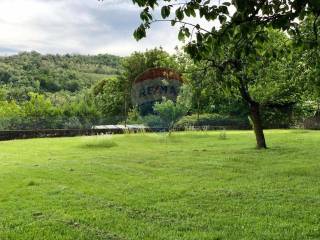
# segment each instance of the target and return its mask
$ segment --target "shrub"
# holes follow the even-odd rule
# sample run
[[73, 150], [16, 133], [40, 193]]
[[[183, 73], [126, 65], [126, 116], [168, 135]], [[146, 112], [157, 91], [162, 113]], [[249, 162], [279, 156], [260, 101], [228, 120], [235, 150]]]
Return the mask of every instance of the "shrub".
[[143, 117], [141, 117], [141, 122], [147, 126], [151, 128], [166, 128], [166, 126], [164, 122], [163, 121], [160, 116], [151, 114]]
[[64, 121], [64, 125], [63, 128], [68, 129], [81, 129], [83, 126], [79, 119], [76, 117], [74, 116], [70, 118], [65, 122]]
[[187, 113], [188, 110], [189, 109], [182, 104], [178, 103], [180, 102], [175, 103], [171, 100], [166, 100], [160, 103], [156, 103], [154, 107], [154, 111], [157, 113], [165, 127], [167, 129], [170, 131], [175, 127], [177, 122]]
[[286, 109], [266, 108], [262, 109], [262, 117], [264, 128], [269, 129], [289, 128], [294, 125], [295, 120], [293, 116], [294, 116], [292, 107]]
[[193, 113], [193, 115], [186, 116], [181, 119], [177, 124], [177, 127], [181, 128], [185, 128], [191, 126], [195, 126], [200, 127], [204, 126], [223, 127], [235, 129], [246, 129], [250, 128], [249, 120], [245, 118], [241, 118], [226, 116], [218, 114], [203, 114], [199, 115], [199, 120], [197, 115]]

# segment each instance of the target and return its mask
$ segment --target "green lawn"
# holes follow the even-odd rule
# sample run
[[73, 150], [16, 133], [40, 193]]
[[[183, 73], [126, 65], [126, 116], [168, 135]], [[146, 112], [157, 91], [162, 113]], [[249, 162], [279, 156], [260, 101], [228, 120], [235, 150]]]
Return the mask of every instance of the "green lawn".
[[219, 132], [198, 132], [176, 133], [169, 138], [162, 134], [133, 135], [23, 140], [0, 142], [0, 239], [28, 240], [35, 239], [104, 239], [117, 240], [159, 239], [168, 240], [179, 239], [183, 240], [194, 239], [320, 239], [320, 132], [296, 130], [288, 131], [266, 131], [270, 150], [254, 150], [255, 140], [251, 131], [237, 131], [227, 132], [227, 139], [222, 139]]

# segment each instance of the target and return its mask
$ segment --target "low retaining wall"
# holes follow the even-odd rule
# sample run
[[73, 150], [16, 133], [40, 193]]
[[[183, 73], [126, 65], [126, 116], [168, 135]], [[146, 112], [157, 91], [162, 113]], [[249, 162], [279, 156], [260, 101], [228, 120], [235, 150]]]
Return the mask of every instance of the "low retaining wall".
[[18, 139], [40, 138], [47, 137], [64, 137], [85, 136], [95, 135], [106, 134], [119, 134], [123, 133], [123, 129], [67, 129], [69, 130], [61, 129], [46, 129], [44, 130], [16, 130], [0, 131], [0, 141]]
[[[168, 130], [164, 128], [146, 128], [142, 130], [141, 128], [132, 128], [129, 130], [119, 128], [109, 129], [52, 129], [30, 130], [0, 130], [0, 141], [19, 139], [43, 138], [50, 137], [66, 137], [85, 136], [89, 136], [105, 134], [123, 134], [128, 131], [131, 133], [144, 131], [147, 132], [164, 132]], [[215, 130], [243, 130], [245, 129], [234, 128], [226, 126], [203, 126], [199, 127], [195, 126], [196, 127], [174, 129], [174, 131], [190, 131], [194, 130], [198, 131]]]

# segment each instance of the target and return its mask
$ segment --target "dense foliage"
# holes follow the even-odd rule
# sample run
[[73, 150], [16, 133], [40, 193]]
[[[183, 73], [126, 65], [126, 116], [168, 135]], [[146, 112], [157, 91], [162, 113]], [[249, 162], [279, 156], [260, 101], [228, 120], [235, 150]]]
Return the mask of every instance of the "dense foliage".
[[6, 92], [7, 94], [6, 98], [10, 100], [23, 100], [28, 99], [28, 93], [29, 91], [42, 93], [49, 92], [53, 93], [63, 91], [76, 92], [89, 87], [98, 80], [106, 76], [117, 74], [120, 58], [112, 55], [85, 56], [79, 55], [42, 55], [36, 52], [32, 52], [30, 53], [23, 53], [12, 56], [0, 58], [0, 85], [2, 92]]
[[49, 128], [72, 128], [91, 127], [92, 124], [102, 121], [102, 116], [93, 102], [94, 100], [91, 95], [91, 86], [103, 79], [118, 74], [121, 57], [109, 55], [88, 56], [78, 55], [42, 55], [36, 52], [31, 52], [0, 58], [0, 99], [1, 103], [0, 108], [0, 129], [26, 129]]
[[[146, 37], [146, 32], [154, 22], [162, 21], [170, 22], [172, 26], [179, 25], [178, 39], [182, 41], [188, 40], [184, 49], [195, 62], [202, 62], [203, 68], [221, 75], [218, 79], [231, 91], [236, 89], [237, 93], [248, 106], [250, 118], [256, 137], [258, 149], [267, 147], [263, 131], [262, 109], [266, 106], [289, 106], [296, 100], [296, 94], [291, 89], [296, 90], [295, 76], [289, 76], [292, 68], [292, 51], [291, 46], [294, 42], [301, 47], [305, 46], [311, 49], [317, 49], [319, 45], [320, 0], [294, 0], [290, 1], [284, 0], [261, 0], [257, 1], [229, 0], [220, 1], [202, 0], [191, 0], [180, 2], [173, 0], [160, 1], [156, 0], [133, 0], [141, 9], [140, 17], [142, 22], [133, 34], [137, 40]], [[264, 68], [276, 70], [276, 74], [265, 74]], [[294, 41], [284, 41], [288, 33], [294, 37]], [[311, 19], [311, 28], [304, 28], [304, 23]], [[283, 63], [290, 63], [286, 66], [278, 68], [274, 66]], [[263, 95], [257, 91], [262, 85]], [[283, 38], [273, 36], [278, 34], [284, 34]], [[293, 96], [289, 96], [281, 93], [291, 92]], [[272, 89], [266, 91], [265, 87]], [[199, 21], [200, 17], [204, 21]]]
[[[234, 84], [237, 79], [233, 75], [231, 69], [220, 70], [206, 67], [208, 63], [204, 61], [194, 62], [188, 55], [178, 51], [172, 56], [160, 48], [142, 52], [136, 52], [126, 58], [121, 58], [108, 55], [91, 56], [69, 55], [64, 56], [42, 55], [34, 52], [1, 58], [0, 65], [4, 68], [0, 69], [1, 82], [0, 87], [0, 129], [32, 129], [55, 128], [90, 128], [94, 125], [101, 124], [134, 123], [144, 124], [156, 128], [162, 127], [171, 129], [175, 127], [186, 128], [193, 126], [211, 126], [233, 128], [250, 128], [252, 123], [248, 117], [250, 110]], [[305, 50], [297, 47], [289, 36], [275, 30], [268, 30], [268, 41], [259, 45], [259, 51], [269, 53], [261, 55], [257, 61], [247, 62], [246, 68], [242, 71], [248, 79], [247, 85], [252, 97], [261, 104], [261, 117], [264, 128], [285, 128], [302, 125], [303, 120], [311, 116], [315, 116], [319, 107], [318, 74], [317, 76], [319, 57], [314, 48]], [[154, 67], [166, 67], [175, 69], [182, 73], [186, 90], [179, 98], [183, 98], [183, 104], [167, 101], [157, 104], [154, 108], [154, 114], [147, 115], [143, 114], [144, 109], [134, 106], [131, 101], [131, 87], [136, 77], [146, 70]], [[306, 21], [305, 32], [309, 29]], [[71, 85], [78, 86], [70, 90]], [[226, 49], [233, 45], [228, 44]], [[51, 86], [60, 86], [55, 89]]]

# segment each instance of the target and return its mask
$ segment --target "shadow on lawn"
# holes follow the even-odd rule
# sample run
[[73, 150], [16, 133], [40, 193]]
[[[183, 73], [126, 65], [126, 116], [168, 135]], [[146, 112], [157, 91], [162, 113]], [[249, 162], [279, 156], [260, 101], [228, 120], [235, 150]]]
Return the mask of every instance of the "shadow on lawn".
[[87, 137], [80, 146], [82, 148], [89, 148], [87, 149], [93, 148], [91, 149], [100, 148], [109, 148], [116, 147], [117, 145], [117, 143], [112, 140], [111, 137], [97, 136], [93, 136], [95, 137]]

